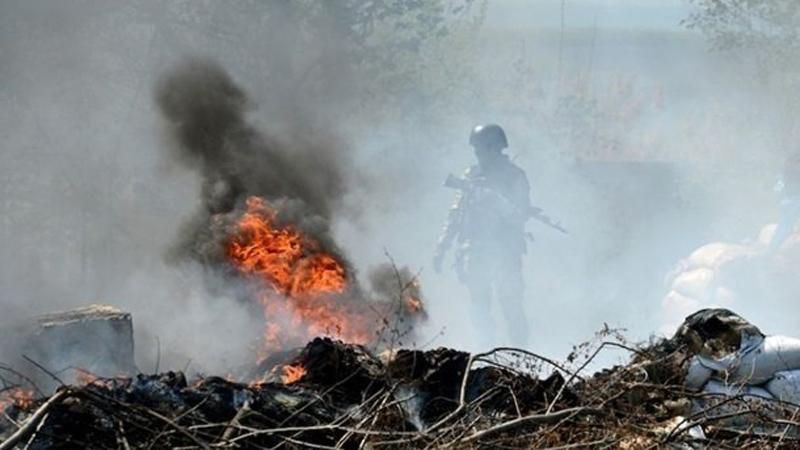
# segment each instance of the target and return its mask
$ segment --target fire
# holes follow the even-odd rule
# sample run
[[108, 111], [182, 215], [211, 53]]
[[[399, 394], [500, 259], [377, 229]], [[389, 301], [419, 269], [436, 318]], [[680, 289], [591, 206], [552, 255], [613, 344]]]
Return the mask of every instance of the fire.
[[273, 351], [304, 344], [308, 339], [318, 335], [332, 335], [347, 341], [362, 344], [368, 342], [371, 336], [368, 320], [343, 301], [348, 285], [347, 273], [343, 264], [333, 255], [326, 252], [317, 241], [307, 236], [292, 225], [280, 225], [276, 223], [277, 211], [262, 198], [253, 196], [247, 199], [245, 212], [236, 222], [236, 231], [229, 241], [226, 249], [229, 260], [240, 273], [255, 277], [265, 284], [258, 295], [266, 320], [262, 357]]
[[282, 382], [285, 384], [291, 384], [296, 382], [306, 375], [307, 371], [302, 365], [287, 365], [283, 367], [283, 374], [281, 377]]
[[88, 385], [93, 383], [98, 380], [99, 377], [95, 374], [85, 369], [79, 368], [75, 368], [75, 380], [76, 384], [83, 386], [84, 385]]
[[247, 211], [238, 222], [238, 234], [228, 245], [228, 255], [242, 272], [259, 275], [277, 291], [289, 297], [294, 297], [343, 292], [346, 286], [346, 277], [344, 267], [330, 255], [322, 252], [318, 243], [302, 234], [291, 226], [279, 227], [275, 225], [276, 211], [269, 206], [263, 198], [251, 197], [247, 201]]
[[29, 410], [33, 406], [35, 398], [33, 391], [18, 387], [14, 387], [0, 392], [0, 411], [6, 410], [9, 406], [13, 405], [23, 410]]
[[417, 314], [422, 312], [424, 310], [422, 301], [418, 298], [413, 296], [408, 296], [405, 300], [405, 304], [407, 309], [409, 313], [413, 314]]
[[86, 386], [91, 385], [100, 386], [113, 389], [118, 383], [124, 383], [129, 379], [129, 375], [125, 373], [118, 373], [112, 377], [102, 377], [84, 368], [73, 368], [74, 372], [74, 383], [78, 386]]

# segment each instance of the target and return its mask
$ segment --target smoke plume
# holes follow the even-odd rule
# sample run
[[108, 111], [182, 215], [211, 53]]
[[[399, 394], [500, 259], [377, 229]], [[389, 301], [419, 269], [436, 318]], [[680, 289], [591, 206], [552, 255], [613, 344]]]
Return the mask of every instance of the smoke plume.
[[211, 216], [230, 212], [239, 207], [247, 196], [255, 195], [280, 205], [278, 222], [292, 224], [322, 243], [326, 251], [341, 256], [330, 235], [330, 219], [348, 188], [348, 183], [355, 175], [349, 172], [351, 165], [343, 144], [334, 134], [303, 124], [285, 133], [283, 138], [260, 132], [248, 122], [246, 114], [252, 105], [244, 92], [218, 64], [208, 60], [191, 59], [170, 70], [158, 83], [155, 94], [157, 104], [168, 126], [169, 136], [174, 143], [168, 147], [178, 160], [201, 173], [203, 181], [201, 206], [194, 219], [182, 229], [173, 256], [186, 256], [205, 262], [219, 259], [219, 239], [227, 236], [226, 230], [208, 229]]
[[[373, 322], [379, 324], [389, 318], [404, 321], [407, 316], [422, 317], [419, 288], [409, 270], [380, 267], [371, 271], [369, 292], [361, 288], [354, 269], [332, 238], [331, 225], [335, 213], [342, 209], [342, 200], [356, 174], [343, 144], [334, 133], [300, 122], [294, 130], [283, 130], [280, 135], [261, 132], [249, 122], [246, 116], [252, 104], [243, 91], [217, 63], [208, 60], [190, 59], [171, 70], [156, 84], [155, 99], [168, 128], [169, 150], [176, 159], [202, 176], [201, 204], [196, 213], [180, 230], [176, 244], [169, 253], [171, 261], [195, 261], [210, 270], [213, 281], [224, 280], [225, 287], [242, 282], [244, 277], [230, 260], [229, 247], [232, 237], [239, 235], [243, 215], [258, 216], [266, 211], [275, 212], [275, 225], [298, 230], [316, 244], [301, 250], [298, 263], [287, 263], [285, 270], [301, 270], [316, 262], [315, 258], [333, 254], [335, 262], [343, 266], [347, 282], [346, 289], [325, 299], [325, 308], [333, 308], [321, 315], [313, 311], [319, 308], [302, 293], [295, 298], [296, 280], [289, 289], [274, 286], [276, 291], [267, 296], [286, 295], [292, 299], [264, 300], [263, 295], [245, 288], [245, 298], [260, 298], [268, 322], [290, 323], [298, 317], [292, 310], [303, 310], [299, 317], [310, 324], [308, 335], [284, 328], [290, 336], [275, 336], [275, 332], [266, 332], [267, 348], [274, 350], [276, 341], [282, 345], [301, 345], [324, 325], [334, 329], [333, 334], [341, 332], [343, 338], [373, 340], [373, 330], [365, 323], [346, 323], [369, 321], [370, 312], [378, 313]], [[250, 273], [271, 274], [273, 269], [265, 269], [261, 263]], [[407, 336], [411, 329], [405, 322], [398, 333]], [[254, 196], [267, 202], [253, 201]], [[219, 283], [207, 283], [213, 287]]]

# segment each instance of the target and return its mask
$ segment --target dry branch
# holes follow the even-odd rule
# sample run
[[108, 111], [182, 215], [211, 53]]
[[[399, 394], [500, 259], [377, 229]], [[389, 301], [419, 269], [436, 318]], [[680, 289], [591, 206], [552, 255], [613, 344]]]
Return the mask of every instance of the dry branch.
[[0, 444], [0, 450], [11, 450], [23, 439], [35, 430], [38, 425], [40, 420], [46, 415], [53, 406], [69, 395], [71, 395], [70, 389], [63, 389], [51, 397], [35, 411], [27, 421], [13, 434], [10, 437]]

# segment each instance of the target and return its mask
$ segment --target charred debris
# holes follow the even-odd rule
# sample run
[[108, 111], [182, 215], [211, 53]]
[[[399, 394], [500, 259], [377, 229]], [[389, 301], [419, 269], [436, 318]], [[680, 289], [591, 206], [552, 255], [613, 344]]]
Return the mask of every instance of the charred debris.
[[[497, 348], [477, 355], [446, 348], [425, 351], [400, 349], [372, 352], [364, 346], [316, 337], [303, 348], [279, 354], [260, 362], [253, 380], [243, 382], [216, 376], [189, 378], [184, 373], [170, 372], [148, 375], [85, 378], [58, 386], [48, 396], [28, 378], [4, 366], [0, 406], [0, 449], [101, 448], [139, 449], [150, 448], [569, 448], [798, 448], [798, 406], [784, 399], [756, 397], [732, 380], [727, 391], [708, 390], [709, 382], [723, 383], [732, 374], [743, 343], [761, 335], [757, 328], [729, 310], [703, 310], [689, 316], [673, 337], [634, 347], [616, 340], [612, 329], [598, 334], [597, 340], [576, 348], [563, 364], [521, 349]], [[600, 354], [613, 347], [630, 352], [630, 362], [588, 375], [585, 370]], [[728, 369], [706, 372], [702, 388], [686, 378], [695, 375], [698, 357], [730, 362]], [[107, 320], [120, 320], [120, 315], [106, 310]], [[57, 381], [58, 373], [46, 374]]]

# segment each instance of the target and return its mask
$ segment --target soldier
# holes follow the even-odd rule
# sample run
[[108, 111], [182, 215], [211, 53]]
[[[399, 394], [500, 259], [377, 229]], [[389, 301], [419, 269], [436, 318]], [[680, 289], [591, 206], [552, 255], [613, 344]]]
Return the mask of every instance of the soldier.
[[455, 240], [458, 244], [455, 267], [460, 281], [467, 286], [471, 299], [472, 324], [490, 346], [493, 342], [494, 327], [485, 321], [490, 318], [492, 297], [500, 302], [512, 340], [518, 345], [526, 344], [528, 336], [528, 326], [523, 305], [522, 257], [526, 252], [526, 239], [525, 224], [533, 210], [529, 197], [529, 183], [524, 171], [516, 165], [502, 152], [508, 145], [505, 133], [499, 125], [491, 124], [474, 127], [468, 141], [474, 149], [478, 163], [467, 170], [462, 180], [450, 176], [445, 185], [459, 189], [454, 205], [451, 209], [434, 257], [434, 268], [439, 274], [446, 252]]

